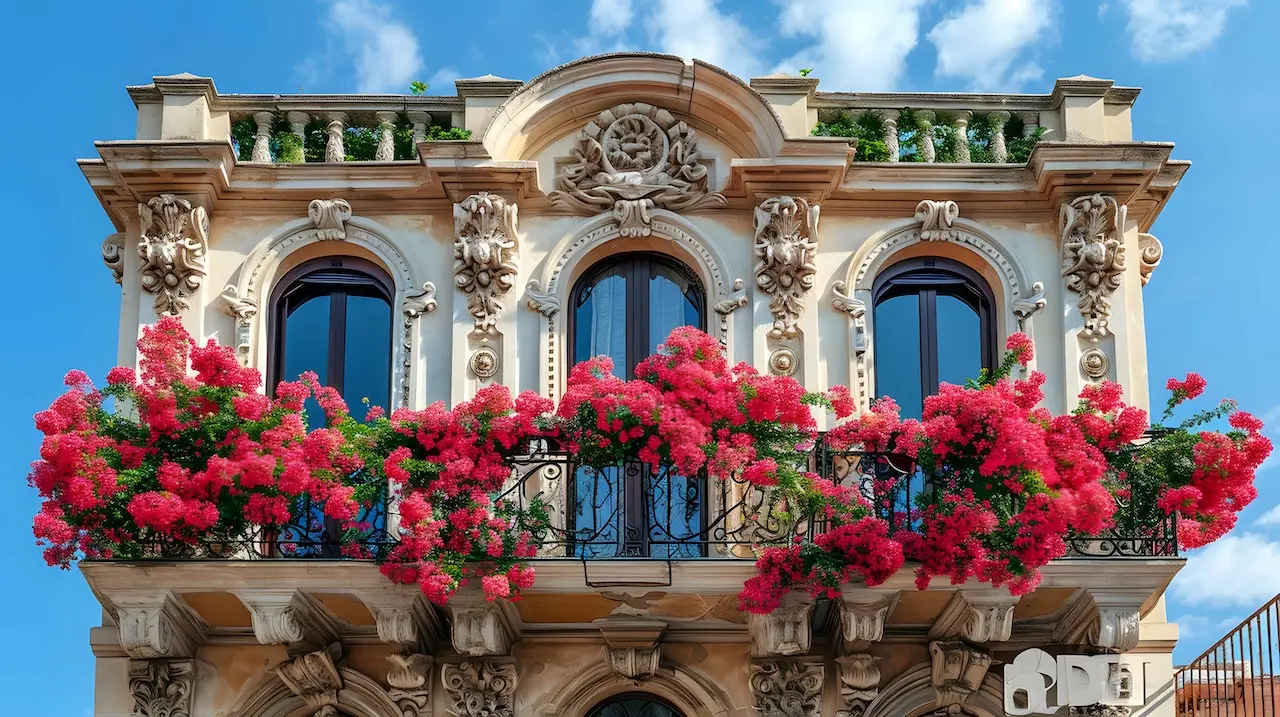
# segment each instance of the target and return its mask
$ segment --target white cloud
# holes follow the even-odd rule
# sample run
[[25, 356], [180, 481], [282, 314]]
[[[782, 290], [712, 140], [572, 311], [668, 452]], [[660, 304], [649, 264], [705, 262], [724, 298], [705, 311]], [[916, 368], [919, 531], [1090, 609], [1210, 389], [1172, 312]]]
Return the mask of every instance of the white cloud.
[[763, 67], [759, 58], [764, 42], [761, 37], [752, 33], [734, 14], [721, 12], [717, 0], [655, 0], [647, 22], [652, 40], [656, 43], [662, 52], [705, 61], [723, 68], [745, 79], [760, 72]]
[[439, 69], [426, 81], [429, 94], [438, 94], [449, 95], [454, 94], [455, 90], [454, 81], [460, 78], [461, 75], [457, 68], [452, 66], [447, 66]]
[[1175, 60], [1206, 49], [1223, 33], [1229, 9], [1247, 6], [1248, 0], [1124, 0], [1128, 18], [1127, 30], [1132, 37], [1132, 52], [1140, 61], [1155, 62]]
[[1036, 49], [1051, 26], [1053, 7], [1051, 0], [975, 0], [957, 12], [949, 14], [927, 34], [937, 51], [937, 76], [966, 78], [974, 91], [1018, 91], [1029, 81], [1043, 76], [1043, 70], [1033, 62], [1019, 59], [1026, 51]]
[[354, 65], [358, 93], [407, 92], [410, 83], [418, 78], [424, 66], [417, 37], [407, 25], [394, 20], [388, 7], [369, 0], [333, 0], [324, 21], [325, 29], [341, 42], [343, 49], [350, 55]]
[[778, 22], [782, 36], [812, 38], [816, 43], [777, 64], [775, 71], [796, 74], [800, 68], [814, 68], [813, 75], [821, 79], [821, 89], [828, 91], [877, 91], [901, 89], [900, 81], [905, 71], [907, 56], [918, 42], [920, 9], [930, 0], [777, 0], [782, 8]]
[[1227, 535], [1210, 545], [1191, 554], [1185, 566], [1172, 583], [1171, 590], [1174, 597], [1185, 604], [1198, 605], [1254, 607], [1280, 593], [1280, 572], [1270, 568], [1280, 564], [1280, 544], [1254, 532], [1238, 535]]
[[608, 37], [613, 37], [624, 33], [631, 23], [634, 12], [631, 0], [593, 0], [589, 16], [589, 25], [590, 31]]
[[1280, 503], [1258, 518], [1255, 524], [1261, 526], [1276, 525], [1280, 525]]

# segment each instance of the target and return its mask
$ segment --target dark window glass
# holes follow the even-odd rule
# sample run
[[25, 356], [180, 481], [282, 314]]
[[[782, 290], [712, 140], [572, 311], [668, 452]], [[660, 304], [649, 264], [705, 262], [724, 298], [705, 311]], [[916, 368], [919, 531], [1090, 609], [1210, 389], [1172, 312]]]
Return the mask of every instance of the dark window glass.
[[873, 288], [875, 343], [876, 395], [893, 397], [901, 405], [903, 417], [920, 418], [922, 411], [923, 397], [936, 393], [941, 383], [962, 384], [991, 366], [994, 341], [993, 297], [987, 284], [977, 273], [962, 264], [939, 258], [925, 258], [905, 261], [886, 270], [878, 277]]
[[[673, 329], [686, 325], [705, 329], [705, 295], [700, 282], [688, 268], [660, 254], [624, 254], [590, 270], [575, 286], [570, 340], [575, 364], [602, 354], [613, 359], [615, 376], [634, 379], [635, 365], [655, 351]], [[704, 545], [699, 542], [705, 520], [705, 480], [680, 476], [669, 469], [630, 464], [596, 470], [577, 468], [574, 477], [571, 517], [575, 554], [585, 557], [640, 557], [689, 558], [704, 555]]]
[[588, 713], [588, 717], [684, 717], [680, 712], [665, 702], [643, 693], [630, 693], [617, 696], [597, 705]]

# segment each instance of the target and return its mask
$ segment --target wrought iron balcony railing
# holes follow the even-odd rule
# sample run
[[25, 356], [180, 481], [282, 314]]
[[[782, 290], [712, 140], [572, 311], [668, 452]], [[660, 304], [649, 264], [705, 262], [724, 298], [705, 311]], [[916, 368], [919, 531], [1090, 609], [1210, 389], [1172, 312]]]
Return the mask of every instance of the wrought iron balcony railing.
[[[513, 463], [513, 475], [497, 499], [527, 510], [535, 500], [546, 505], [552, 521], [539, 549], [540, 559], [645, 559], [674, 560], [754, 558], [756, 546], [809, 538], [822, 532], [826, 526], [809, 518], [797, 519], [770, 489], [738, 480], [713, 482], [704, 475], [682, 476], [669, 467], [632, 463], [600, 469], [579, 465], [571, 454], [544, 443]], [[382, 503], [364, 509], [353, 529], [342, 529], [309, 504], [300, 507], [300, 521], [277, 529], [258, 529], [245, 536], [207, 540], [199, 544], [148, 543], [138, 555], [119, 555], [126, 559], [380, 559], [395, 545], [395, 510]], [[862, 494], [893, 532], [910, 531], [918, 525], [921, 501], [945, 484], [945, 475], [927, 476], [908, 456], [832, 449], [820, 439], [811, 454], [809, 469]], [[1102, 534], [1069, 536], [1067, 557], [1116, 558], [1147, 558], [1177, 556], [1175, 519], [1152, 507], [1119, 502], [1114, 527]]]
[[1280, 594], [1266, 603], [1198, 657], [1174, 672], [1177, 717], [1273, 717], [1280, 713], [1280, 675], [1276, 672], [1280, 664]]

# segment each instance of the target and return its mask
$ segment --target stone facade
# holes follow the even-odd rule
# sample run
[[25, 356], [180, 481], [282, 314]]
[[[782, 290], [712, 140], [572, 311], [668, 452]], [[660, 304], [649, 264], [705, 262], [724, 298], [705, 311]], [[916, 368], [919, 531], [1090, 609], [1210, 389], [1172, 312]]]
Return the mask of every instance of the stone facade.
[[[359, 98], [219, 94], [210, 79], [181, 74], [129, 89], [139, 111], [137, 141], [100, 143], [98, 158], [80, 165], [117, 229], [102, 245], [104, 260], [123, 290], [119, 362], [133, 365], [140, 328], [166, 313], [179, 315], [193, 335], [233, 344], [246, 364], [269, 371], [272, 329], [271, 292], [291, 269], [316, 258], [368, 261], [386, 271], [393, 292], [392, 406], [458, 403], [490, 381], [558, 397], [567, 375], [573, 286], [591, 267], [613, 254], [650, 251], [682, 262], [705, 290], [706, 330], [722, 342], [730, 360], [793, 376], [812, 390], [846, 383], [863, 409], [876, 396], [874, 282], [881, 272], [906, 259], [942, 258], [967, 266], [990, 285], [995, 336], [1020, 330], [1032, 337], [1050, 410], [1069, 411], [1084, 384], [1116, 380], [1134, 405], [1148, 404], [1142, 291], [1163, 251], [1149, 229], [1186, 169], [1164, 144], [1134, 144], [1128, 115], [1138, 91], [1086, 77], [1059, 80], [1050, 94], [1021, 96], [824, 93], [813, 78], [767, 77], [745, 82], [707, 64], [661, 55], [625, 54], [580, 60], [524, 84], [490, 77], [459, 81], [457, 97]], [[1169, 678], [1176, 627], [1166, 623], [1161, 593], [1180, 561], [1064, 561], [1046, 568], [1043, 588], [1019, 601], [1002, 591], [942, 585], [917, 593], [907, 571], [875, 590], [851, 589], [841, 600], [789, 605], [770, 617], [739, 613], [734, 599], [752, 565], [725, 559], [648, 564], [546, 560], [527, 598], [513, 607], [462, 598], [444, 612], [383, 579], [370, 563], [173, 562], [139, 574], [126, 564], [83, 565], [107, 616], [90, 638], [97, 658], [97, 717], [322, 715], [360, 717], [556, 715], [583, 717], [600, 701], [633, 691], [652, 694], [688, 717], [739, 714], [891, 717], [935, 711], [993, 717], [1004, 712], [999, 665], [1024, 648], [1142, 653], [1150, 696]], [[906, 106], [962, 131], [973, 113], [1020, 114], [1050, 131], [1025, 164], [857, 163], [845, 140], [809, 136], [822, 111], [878, 111], [891, 121]], [[277, 111], [297, 127], [322, 118], [331, 136], [325, 161], [293, 168], [272, 164], [264, 132]], [[402, 110], [415, 123], [417, 159], [376, 163], [342, 162], [342, 128], [362, 122], [380, 132], [379, 159], [391, 158], [390, 125]], [[238, 162], [227, 139], [232, 122], [247, 117], [261, 128], [249, 162]], [[473, 132], [470, 141], [425, 142], [421, 127], [441, 116]], [[1152, 698], [1143, 714], [1172, 714], [1172, 704]]]

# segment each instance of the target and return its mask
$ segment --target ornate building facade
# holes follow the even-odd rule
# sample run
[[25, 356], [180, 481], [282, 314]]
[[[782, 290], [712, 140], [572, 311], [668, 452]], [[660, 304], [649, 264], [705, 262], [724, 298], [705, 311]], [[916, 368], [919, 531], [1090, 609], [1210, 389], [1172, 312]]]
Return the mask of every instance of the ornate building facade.
[[[989, 365], [1011, 332], [1032, 337], [1049, 410], [1070, 411], [1083, 385], [1104, 379], [1120, 382], [1134, 405], [1148, 403], [1142, 291], [1160, 259], [1161, 245], [1148, 231], [1187, 168], [1168, 144], [1133, 140], [1130, 113], [1139, 91], [1085, 76], [1059, 80], [1047, 95], [822, 93], [815, 77], [768, 76], [746, 82], [706, 63], [650, 53], [583, 58], [523, 83], [490, 76], [457, 81], [457, 96], [226, 95], [208, 78], [176, 74], [128, 90], [139, 111], [136, 139], [101, 142], [82, 170], [116, 228], [102, 254], [122, 293], [118, 362], [134, 366], [140, 327], [177, 314], [192, 334], [230, 344], [271, 383], [312, 369], [349, 399], [393, 407], [462, 402], [490, 381], [557, 397], [574, 362], [603, 353], [628, 372], [675, 326], [696, 325], [720, 340], [730, 360], [796, 378], [812, 390], [846, 383], [863, 410], [879, 395], [894, 395], [909, 414], [942, 382], [958, 382]], [[848, 588], [838, 600], [795, 598], [767, 617], [739, 612], [736, 594], [753, 570], [746, 546], [767, 524], [732, 517], [738, 496], [715, 495], [685, 479], [617, 475], [584, 477], [565, 459], [540, 458], [512, 481], [515, 494], [544, 494], [568, 542], [543, 548], [536, 583], [519, 603], [489, 602], [463, 590], [445, 610], [382, 577], [374, 563], [322, 554], [209, 560], [85, 561], [80, 569], [105, 610], [90, 639], [97, 660], [95, 714], [99, 717], [406, 717], [609, 716], [903, 717], [933, 713], [985, 717], [1042, 712], [1173, 715], [1171, 654], [1178, 630], [1166, 621], [1162, 593], [1181, 565], [1171, 534], [1119, 535], [1084, 542], [1045, 569], [1042, 587], [1021, 599], [989, 586], [940, 585], [918, 592], [908, 569], [877, 588]], [[820, 118], [872, 112], [882, 124], [889, 162], [857, 161], [848, 138], [811, 136]], [[969, 123], [978, 117], [992, 127], [984, 162], [971, 162]], [[371, 161], [348, 161], [355, 126], [376, 140]], [[1015, 159], [1007, 143], [1013, 121], [1040, 143]], [[470, 139], [430, 140], [438, 127], [470, 131]], [[897, 119], [911, 111], [915, 135], [901, 134]], [[945, 162], [935, 137], [956, 138]]]

